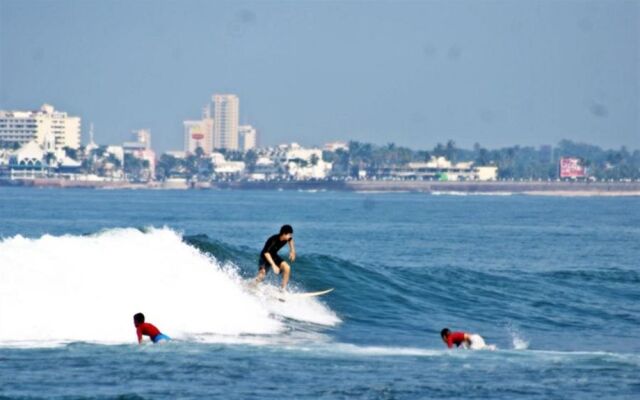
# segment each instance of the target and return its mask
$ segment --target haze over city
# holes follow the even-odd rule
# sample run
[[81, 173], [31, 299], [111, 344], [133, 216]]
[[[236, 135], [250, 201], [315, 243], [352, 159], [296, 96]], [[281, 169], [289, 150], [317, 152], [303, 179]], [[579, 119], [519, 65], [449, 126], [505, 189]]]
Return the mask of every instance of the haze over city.
[[97, 2], [65, 1], [1, 1], [0, 6], [0, 109], [36, 109], [46, 102], [82, 118], [84, 143], [90, 122], [95, 126], [96, 142], [111, 143], [126, 141], [133, 129], [150, 128], [157, 151], [183, 147], [184, 120], [198, 118], [213, 93], [236, 93], [240, 99], [240, 121], [256, 126], [261, 146], [295, 141], [310, 146], [334, 140], [356, 140], [383, 144], [391, 142], [414, 148], [428, 148], [451, 139], [464, 148], [478, 142], [488, 147], [553, 144], [564, 138], [606, 147], [640, 148], [640, 3], [634, 1], [560, 2], [325, 2], [296, 2], [119, 1]]

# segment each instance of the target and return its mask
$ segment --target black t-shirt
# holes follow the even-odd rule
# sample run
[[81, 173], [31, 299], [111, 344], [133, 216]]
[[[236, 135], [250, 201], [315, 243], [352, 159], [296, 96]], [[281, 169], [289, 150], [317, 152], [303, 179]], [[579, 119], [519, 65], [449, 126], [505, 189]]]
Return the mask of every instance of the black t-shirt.
[[268, 239], [265, 243], [264, 247], [260, 254], [260, 261], [267, 263], [267, 261], [263, 254], [268, 253], [276, 260], [280, 258], [277, 253], [280, 249], [288, 243], [288, 240], [282, 241], [279, 239], [280, 235], [279, 234], [275, 234]]

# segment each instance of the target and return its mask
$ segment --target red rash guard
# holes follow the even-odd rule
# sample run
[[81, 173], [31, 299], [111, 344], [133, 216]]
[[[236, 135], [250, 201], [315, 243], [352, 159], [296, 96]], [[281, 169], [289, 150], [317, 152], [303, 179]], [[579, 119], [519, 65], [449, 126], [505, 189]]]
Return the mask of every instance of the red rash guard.
[[142, 323], [137, 326], [137, 333], [138, 341], [141, 342], [142, 340], [142, 336], [144, 335], [148, 336], [153, 340], [160, 332], [155, 326], [149, 323]]
[[447, 338], [447, 344], [448, 348], [452, 348], [454, 344], [458, 347], [465, 341], [465, 333], [463, 332], [452, 332]]

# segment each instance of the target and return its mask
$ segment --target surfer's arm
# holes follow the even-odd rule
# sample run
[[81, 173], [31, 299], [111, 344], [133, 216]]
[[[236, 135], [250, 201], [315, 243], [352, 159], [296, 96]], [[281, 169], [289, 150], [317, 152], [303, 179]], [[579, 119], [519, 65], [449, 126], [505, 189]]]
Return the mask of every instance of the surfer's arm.
[[290, 250], [289, 255], [290, 260], [293, 262], [295, 261], [296, 255], [294, 243], [294, 239], [290, 239], [288, 243], [289, 245]]
[[278, 274], [279, 272], [279, 268], [275, 263], [270, 253], [266, 252], [264, 253], [263, 253], [265, 258], [269, 263], [272, 266], [274, 273]]
[[139, 326], [136, 330], [136, 332], [139, 345], [140, 344], [142, 343], [142, 331], [140, 327]]

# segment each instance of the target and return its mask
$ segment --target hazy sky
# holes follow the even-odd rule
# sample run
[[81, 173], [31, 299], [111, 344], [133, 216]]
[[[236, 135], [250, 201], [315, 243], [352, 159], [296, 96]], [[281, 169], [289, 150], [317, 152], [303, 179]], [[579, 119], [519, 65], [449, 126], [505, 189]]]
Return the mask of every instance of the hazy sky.
[[192, 1], [0, 1], [0, 109], [35, 109], [46, 102], [83, 119], [83, 142], [90, 122], [94, 123], [97, 143], [117, 143], [128, 140], [132, 129], [150, 127], [155, 150], [183, 149], [183, 119], [197, 119], [214, 92], [239, 94], [241, 121], [256, 126], [262, 146], [294, 141], [307, 145], [350, 139], [383, 144], [392, 142], [419, 150], [453, 138], [459, 146], [470, 148], [476, 141], [485, 146], [556, 144], [562, 137], [614, 149], [623, 145], [640, 149], [640, 1], [426, 1], [404, 2], [358, 1], [287, 2], [281, 1], [235, 2]]

